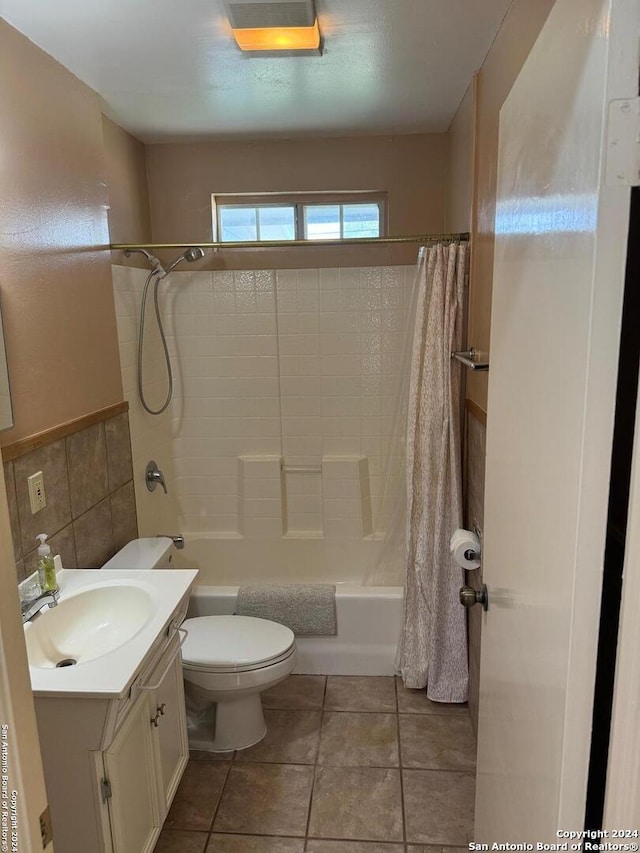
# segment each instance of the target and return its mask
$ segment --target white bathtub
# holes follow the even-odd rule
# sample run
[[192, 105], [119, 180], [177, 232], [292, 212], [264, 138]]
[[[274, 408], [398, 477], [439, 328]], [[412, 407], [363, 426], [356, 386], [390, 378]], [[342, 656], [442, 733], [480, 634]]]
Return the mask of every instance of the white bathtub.
[[402, 620], [403, 587], [397, 586], [365, 586], [362, 582], [380, 543], [374, 542], [328, 542], [324, 540], [257, 540], [202, 537], [193, 538], [186, 535], [186, 549], [176, 555], [175, 565], [200, 568], [200, 574], [190, 602], [189, 616], [232, 614], [235, 610], [238, 587], [241, 583], [336, 583], [338, 634], [334, 637], [299, 637], [296, 642], [298, 650], [296, 673], [344, 675], [392, 675]]
[[[295, 672], [309, 674], [357, 675], [393, 675], [395, 670], [394, 665], [396, 649], [401, 627], [403, 590], [399, 587], [367, 587], [339, 584], [336, 597], [338, 632], [336, 637], [297, 637], [298, 660]], [[234, 614], [238, 587], [197, 585], [192, 593], [188, 616]]]

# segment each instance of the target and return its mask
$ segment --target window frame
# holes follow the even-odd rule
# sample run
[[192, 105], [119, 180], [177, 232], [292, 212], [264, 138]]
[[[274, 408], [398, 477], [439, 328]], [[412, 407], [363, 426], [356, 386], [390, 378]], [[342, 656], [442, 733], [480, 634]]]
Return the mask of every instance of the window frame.
[[[212, 234], [214, 242], [268, 242], [259, 240], [259, 217], [256, 210], [256, 228], [257, 240], [235, 241], [223, 241], [220, 226], [220, 207], [241, 207], [257, 209], [263, 207], [293, 207], [295, 236], [290, 240], [283, 240], [278, 242], [290, 242], [303, 241], [311, 245], [322, 243], [322, 239], [305, 238], [305, 209], [313, 206], [336, 205], [340, 207], [340, 229], [342, 234], [344, 230], [344, 205], [359, 204], [375, 204], [379, 211], [379, 237], [388, 237], [388, 195], [386, 191], [375, 191], [363, 190], [357, 191], [311, 192], [299, 193], [266, 193], [260, 194], [250, 193], [230, 194], [222, 193], [212, 194]], [[359, 237], [347, 238], [341, 237], [335, 241], [368, 239]]]

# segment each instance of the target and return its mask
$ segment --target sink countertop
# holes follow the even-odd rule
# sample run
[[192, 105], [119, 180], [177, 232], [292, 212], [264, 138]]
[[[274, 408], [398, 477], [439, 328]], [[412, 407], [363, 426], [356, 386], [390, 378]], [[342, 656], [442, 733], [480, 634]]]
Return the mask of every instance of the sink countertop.
[[[126, 695], [148, 653], [158, 638], [168, 626], [173, 612], [189, 593], [199, 571], [193, 569], [113, 570], [105, 571], [90, 569], [64, 569], [57, 574], [60, 591], [60, 602], [84, 590], [120, 586], [136, 587], [145, 591], [151, 599], [153, 612], [147, 623], [126, 643], [103, 655], [73, 666], [58, 668], [30, 667], [32, 692], [39, 697], [71, 697], [118, 698]], [[46, 618], [49, 607], [45, 606], [42, 611], [24, 626], [26, 635], [40, 618]]]

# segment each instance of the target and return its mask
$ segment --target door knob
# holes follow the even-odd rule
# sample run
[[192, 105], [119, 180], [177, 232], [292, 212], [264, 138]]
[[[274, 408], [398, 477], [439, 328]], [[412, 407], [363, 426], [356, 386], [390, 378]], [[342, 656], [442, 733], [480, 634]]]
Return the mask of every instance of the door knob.
[[485, 611], [488, 609], [488, 592], [486, 584], [483, 584], [481, 591], [479, 591], [470, 586], [462, 586], [459, 593], [460, 603], [465, 607], [470, 608], [476, 604], [480, 603]]

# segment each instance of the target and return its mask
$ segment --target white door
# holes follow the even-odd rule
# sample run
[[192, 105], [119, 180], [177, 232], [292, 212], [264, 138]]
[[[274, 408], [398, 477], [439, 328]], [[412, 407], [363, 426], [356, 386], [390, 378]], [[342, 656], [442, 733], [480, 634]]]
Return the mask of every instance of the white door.
[[489, 588], [489, 609], [483, 618], [475, 842], [555, 842], [557, 830], [583, 829], [615, 395], [616, 374], [630, 195], [614, 147], [608, 156], [608, 177], [604, 177], [608, 101], [637, 96], [640, 0], [557, 0], [500, 114], [500, 144], [488, 407], [485, 509], [484, 579]]

